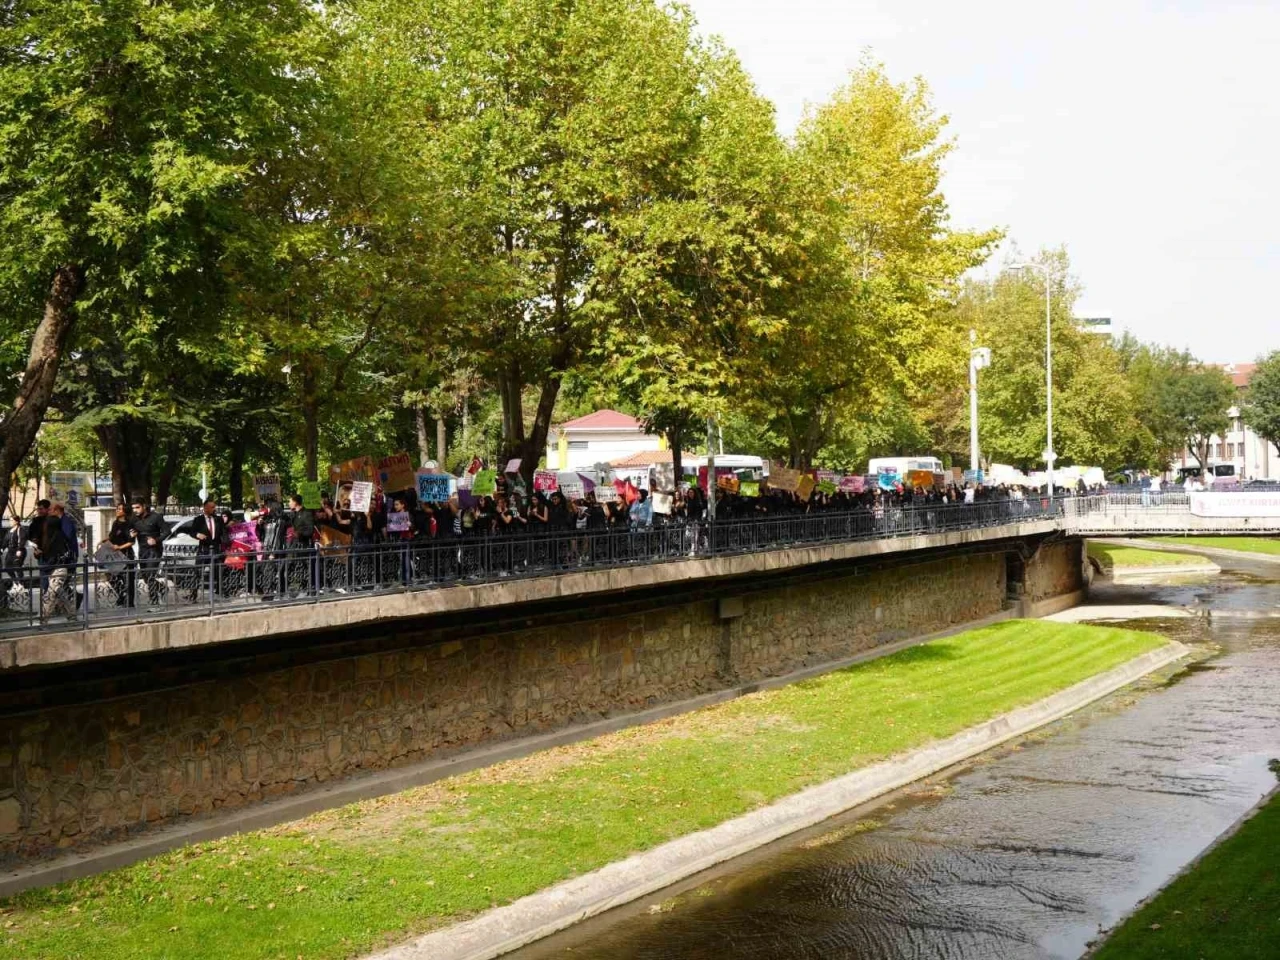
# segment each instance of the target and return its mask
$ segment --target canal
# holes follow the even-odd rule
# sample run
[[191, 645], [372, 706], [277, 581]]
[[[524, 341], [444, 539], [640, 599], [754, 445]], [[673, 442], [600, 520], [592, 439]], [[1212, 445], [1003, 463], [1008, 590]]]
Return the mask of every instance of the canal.
[[1196, 646], [1205, 657], [1181, 672], [1153, 677], [1082, 712], [948, 772], [667, 891], [593, 920], [512, 955], [515, 960], [730, 960], [941, 958], [996, 960], [1079, 957], [1099, 934], [1157, 889], [1264, 795], [1276, 781], [1267, 760], [1280, 755], [1280, 564], [1221, 561], [1226, 567], [1219, 576], [1149, 585], [1094, 586], [1088, 616], [1105, 613]]

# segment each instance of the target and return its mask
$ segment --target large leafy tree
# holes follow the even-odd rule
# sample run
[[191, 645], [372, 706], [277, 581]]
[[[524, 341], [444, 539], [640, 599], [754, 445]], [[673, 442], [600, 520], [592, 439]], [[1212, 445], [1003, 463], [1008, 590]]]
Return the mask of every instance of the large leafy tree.
[[[229, 0], [215, 5], [195, 0], [22, 0], [0, 7], [0, 235], [5, 255], [0, 264], [0, 300], [5, 328], [29, 344], [24, 374], [0, 425], [0, 477], [6, 478], [26, 453], [50, 401], [68, 344], [114, 342], [131, 359], [150, 353], [159, 332], [167, 323], [194, 322], [216, 308], [225, 292], [218, 266], [228, 239], [244, 226], [243, 188], [255, 171], [289, 149], [292, 104], [307, 97], [315, 77], [298, 42], [314, 19], [314, 8], [301, 0]], [[165, 356], [167, 366], [181, 367], [177, 357]], [[0, 482], [0, 503], [8, 485]]]
[[1202, 468], [1208, 466], [1211, 436], [1225, 434], [1231, 422], [1227, 411], [1236, 403], [1236, 390], [1230, 377], [1220, 368], [1203, 364], [1184, 354], [1176, 365], [1166, 371], [1157, 391], [1157, 401], [1164, 415], [1177, 424], [1184, 446]]
[[1272, 444], [1280, 448], [1280, 351], [1274, 351], [1259, 360], [1249, 384], [1243, 411], [1245, 421], [1257, 434]]
[[760, 385], [763, 409], [789, 441], [791, 461], [803, 467], [812, 463], [843, 420], [855, 419], [859, 409], [882, 406], [930, 388], [923, 378], [942, 347], [933, 319], [953, 297], [962, 273], [983, 261], [998, 235], [995, 231], [976, 234], [952, 230], [940, 184], [942, 162], [953, 145], [942, 137], [946, 118], [935, 113], [924, 81], [895, 85], [877, 64], [864, 64], [830, 100], [807, 117], [797, 133], [795, 149], [803, 232], [806, 239], [804, 270], [790, 290], [788, 335], [776, 339], [767, 350], [771, 377]]

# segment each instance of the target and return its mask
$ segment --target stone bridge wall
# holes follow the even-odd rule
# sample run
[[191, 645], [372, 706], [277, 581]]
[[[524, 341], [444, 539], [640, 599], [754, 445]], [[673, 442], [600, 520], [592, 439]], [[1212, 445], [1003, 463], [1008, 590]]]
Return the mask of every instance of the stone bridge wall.
[[[0, 705], [0, 857], [10, 861], [106, 840], [153, 824], [291, 793], [330, 779], [445, 755], [466, 747], [657, 704], [839, 658], [891, 641], [970, 621], [1000, 611], [1006, 600], [1006, 554], [994, 551], [927, 562], [904, 560], [877, 568], [841, 568], [786, 580], [754, 579], [664, 603], [661, 595], [625, 606], [626, 595], [569, 613], [535, 614], [516, 627], [433, 626], [432, 620], [360, 626], [358, 635], [317, 653], [318, 645], [241, 652], [233, 667], [205, 667], [204, 679], [175, 666], [143, 693], [107, 680], [71, 702], [35, 707], [11, 688]], [[1079, 568], [1079, 546], [1050, 546], [1041, 561], [1028, 564], [1029, 587], [1037, 597], [1075, 587], [1065, 567]]]

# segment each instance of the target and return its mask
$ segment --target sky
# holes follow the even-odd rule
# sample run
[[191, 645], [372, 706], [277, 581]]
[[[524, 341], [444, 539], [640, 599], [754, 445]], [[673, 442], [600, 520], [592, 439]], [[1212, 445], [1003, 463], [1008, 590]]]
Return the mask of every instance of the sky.
[[780, 129], [789, 135], [806, 107], [826, 100], [868, 51], [896, 79], [925, 78], [958, 146], [949, 159], [943, 186], [956, 228], [1002, 227], [1010, 237], [994, 262], [1007, 260], [1011, 242], [1024, 254], [1065, 245], [1084, 291], [1075, 311], [1080, 316], [1111, 316], [1115, 329], [1190, 351], [1209, 362], [1249, 361], [1280, 346], [1280, 315], [1274, 306], [1280, 281], [1280, 191], [1276, 187], [1280, 140], [1280, 2], [1081, 0], [1057, 3], [962, 0], [687, 0], [705, 33], [719, 35], [737, 52], [761, 92], [776, 104]]

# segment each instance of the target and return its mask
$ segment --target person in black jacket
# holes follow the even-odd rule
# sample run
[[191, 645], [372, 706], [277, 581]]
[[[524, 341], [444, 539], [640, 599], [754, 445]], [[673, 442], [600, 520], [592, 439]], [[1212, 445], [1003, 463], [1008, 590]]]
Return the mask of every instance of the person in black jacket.
[[100, 545], [95, 556], [101, 568], [110, 572], [108, 581], [115, 598], [115, 605], [133, 607], [135, 603], [134, 542], [126, 505], [121, 501], [115, 505], [115, 518], [107, 535]]
[[220, 570], [228, 538], [225, 520], [216, 513], [216, 500], [208, 499], [203, 502], [203, 513], [191, 522], [190, 533], [197, 541], [196, 567], [197, 576], [191, 590], [190, 599], [194, 604], [201, 584], [209, 584], [213, 579], [212, 590], [219, 593], [221, 586]]
[[299, 587], [306, 593], [314, 592], [317, 575], [314, 547], [315, 529], [315, 517], [313, 511], [304, 507], [300, 494], [295, 494], [290, 497], [289, 521], [293, 532], [291, 547], [294, 552], [300, 556], [300, 563], [292, 564], [289, 573], [289, 585]]
[[160, 602], [157, 577], [163, 552], [163, 541], [171, 534], [171, 528], [161, 515], [152, 511], [146, 499], [139, 497], [134, 500], [134, 516], [132, 522], [132, 534], [138, 550], [138, 562], [139, 576], [147, 588], [148, 603], [154, 605]]

